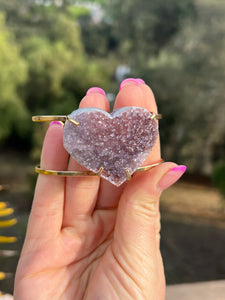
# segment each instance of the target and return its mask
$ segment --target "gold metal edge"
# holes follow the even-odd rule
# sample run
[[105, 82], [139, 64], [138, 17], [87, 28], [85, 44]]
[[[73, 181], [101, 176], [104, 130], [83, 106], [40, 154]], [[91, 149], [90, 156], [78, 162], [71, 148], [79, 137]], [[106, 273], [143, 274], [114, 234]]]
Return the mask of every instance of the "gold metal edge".
[[[35, 172], [37, 172], [39, 174], [57, 176], [68, 177], [72, 177], [81, 176], [79, 177], [86, 176], [100, 176], [99, 172], [95, 173], [91, 171], [64, 171], [48, 170], [42, 169], [39, 165], [35, 167]], [[140, 172], [147, 171], [157, 166], [162, 163], [164, 162], [162, 161], [159, 162], [151, 165], [147, 165], [142, 167], [137, 168], [135, 172]], [[126, 174], [128, 175], [126, 171], [125, 169]]]

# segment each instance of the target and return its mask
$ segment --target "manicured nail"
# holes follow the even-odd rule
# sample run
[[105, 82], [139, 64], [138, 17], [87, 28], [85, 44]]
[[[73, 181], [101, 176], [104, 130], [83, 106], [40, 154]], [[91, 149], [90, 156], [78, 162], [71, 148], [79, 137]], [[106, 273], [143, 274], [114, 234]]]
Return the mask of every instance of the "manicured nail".
[[61, 126], [59, 127], [63, 126], [63, 123], [59, 121], [52, 121], [49, 125], [49, 127], [53, 126], [57, 125], [55, 126]]
[[162, 177], [157, 186], [157, 188], [161, 191], [165, 190], [166, 189], [172, 185], [184, 174], [186, 170], [186, 166], [182, 165], [180, 165], [171, 169]]
[[145, 81], [140, 78], [136, 78], [136, 81], [140, 84], [145, 84]]
[[106, 95], [104, 90], [98, 87], [93, 87], [89, 89], [88, 90], [86, 94], [86, 95], [94, 93], [98, 93], [103, 95], [104, 97]]
[[124, 80], [123, 80], [120, 85], [120, 91], [124, 86], [129, 85], [139, 85], [138, 81], [136, 79], [132, 78], [128, 78]]

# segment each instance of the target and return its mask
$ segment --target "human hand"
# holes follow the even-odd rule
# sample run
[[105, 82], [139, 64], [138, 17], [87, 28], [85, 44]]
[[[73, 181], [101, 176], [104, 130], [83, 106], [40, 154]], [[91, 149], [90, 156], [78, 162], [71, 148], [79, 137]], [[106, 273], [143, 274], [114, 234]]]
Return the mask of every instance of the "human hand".
[[[159, 231], [160, 227], [159, 199], [161, 192], [178, 180], [185, 170], [185, 166], [178, 166], [173, 163], [164, 163], [149, 171], [135, 173], [130, 181], [117, 188], [105, 180], [98, 177], [88, 177], [62, 178], [53, 176], [39, 175], [37, 183], [25, 241], [19, 262], [16, 274], [14, 296], [14, 300], [81, 299], [92, 300], [131, 299], [162, 300], [165, 296], [165, 285], [164, 272], [159, 245], [160, 239]], [[42, 151], [41, 162], [41, 167], [45, 169], [67, 170], [68, 155], [63, 146], [63, 127], [59, 123], [53, 122], [47, 131]], [[121, 85], [121, 89], [116, 98], [114, 109], [126, 106], [135, 106], [144, 107], [150, 111], [157, 112], [154, 96], [150, 88], [140, 80], [125, 80]], [[109, 103], [101, 89], [91, 88], [81, 102], [79, 107], [95, 107], [109, 111]], [[159, 139], [144, 164], [152, 164], [161, 160]], [[68, 170], [85, 170], [70, 157]]]

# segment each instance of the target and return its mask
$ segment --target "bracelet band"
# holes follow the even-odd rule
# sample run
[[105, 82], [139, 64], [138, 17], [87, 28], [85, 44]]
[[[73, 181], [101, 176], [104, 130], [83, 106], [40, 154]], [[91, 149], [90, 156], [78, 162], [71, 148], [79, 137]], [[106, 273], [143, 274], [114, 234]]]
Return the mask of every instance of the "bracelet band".
[[[98, 176], [100, 175], [91, 171], [64, 171], [48, 170], [41, 168], [39, 165], [35, 167], [35, 172], [37, 172], [39, 174], [56, 176], [67, 177], [75, 177], [92, 176]], [[148, 171], [164, 162], [163, 161], [162, 159], [161, 161], [154, 164], [149, 165], [141, 167], [140, 167], [134, 172], [139, 172]]]
[[[33, 116], [32, 119], [33, 122], [44, 122], [59, 121], [64, 122], [68, 120], [68, 121], [72, 121], [71, 120], [68, 116], [64, 115], [43, 115], [41, 116]], [[162, 119], [162, 115], [160, 114], [158, 114], [152, 113], [152, 115], [151, 119], [158, 119], [156, 120]]]

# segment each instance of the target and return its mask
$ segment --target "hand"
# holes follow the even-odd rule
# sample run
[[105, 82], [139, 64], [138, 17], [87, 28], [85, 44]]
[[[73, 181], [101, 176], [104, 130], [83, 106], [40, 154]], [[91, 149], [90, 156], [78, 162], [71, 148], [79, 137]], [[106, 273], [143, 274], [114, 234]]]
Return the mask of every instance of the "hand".
[[[90, 300], [133, 299], [160, 300], [165, 298], [165, 283], [163, 265], [159, 245], [160, 238], [159, 234], [160, 226], [159, 201], [160, 192], [174, 183], [184, 173], [184, 167], [180, 167], [173, 163], [164, 163], [146, 172], [135, 173], [130, 181], [118, 188], [98, 177], [90, 177], [62, 178], [51, 176], [39, 175], [28, 225], [26, 237], [16, 273], [14, 300], [86, 299]], [[54, 122], [48, 129], [42, 150], [41, 167], [46, 169], [67, 170], [68, 155], [63, 146], [63, 127], [58, 123]], [[146, 107], [149, 111], [158, 112], [152, 90], [140, 80], [126, 80], [121, 84], [122, 88], [116, 98], [114, 109], [125, 106], [133, 106]], [[81, 101], [80, 107], [96, 107], [109, 111], [109, 103], [102, 91], [93, 87]], [[144, 165], [155, 163], [161, 159], [159, 138]], [[68, 170], [84, 170], [71, 158], [68, 165]]]

